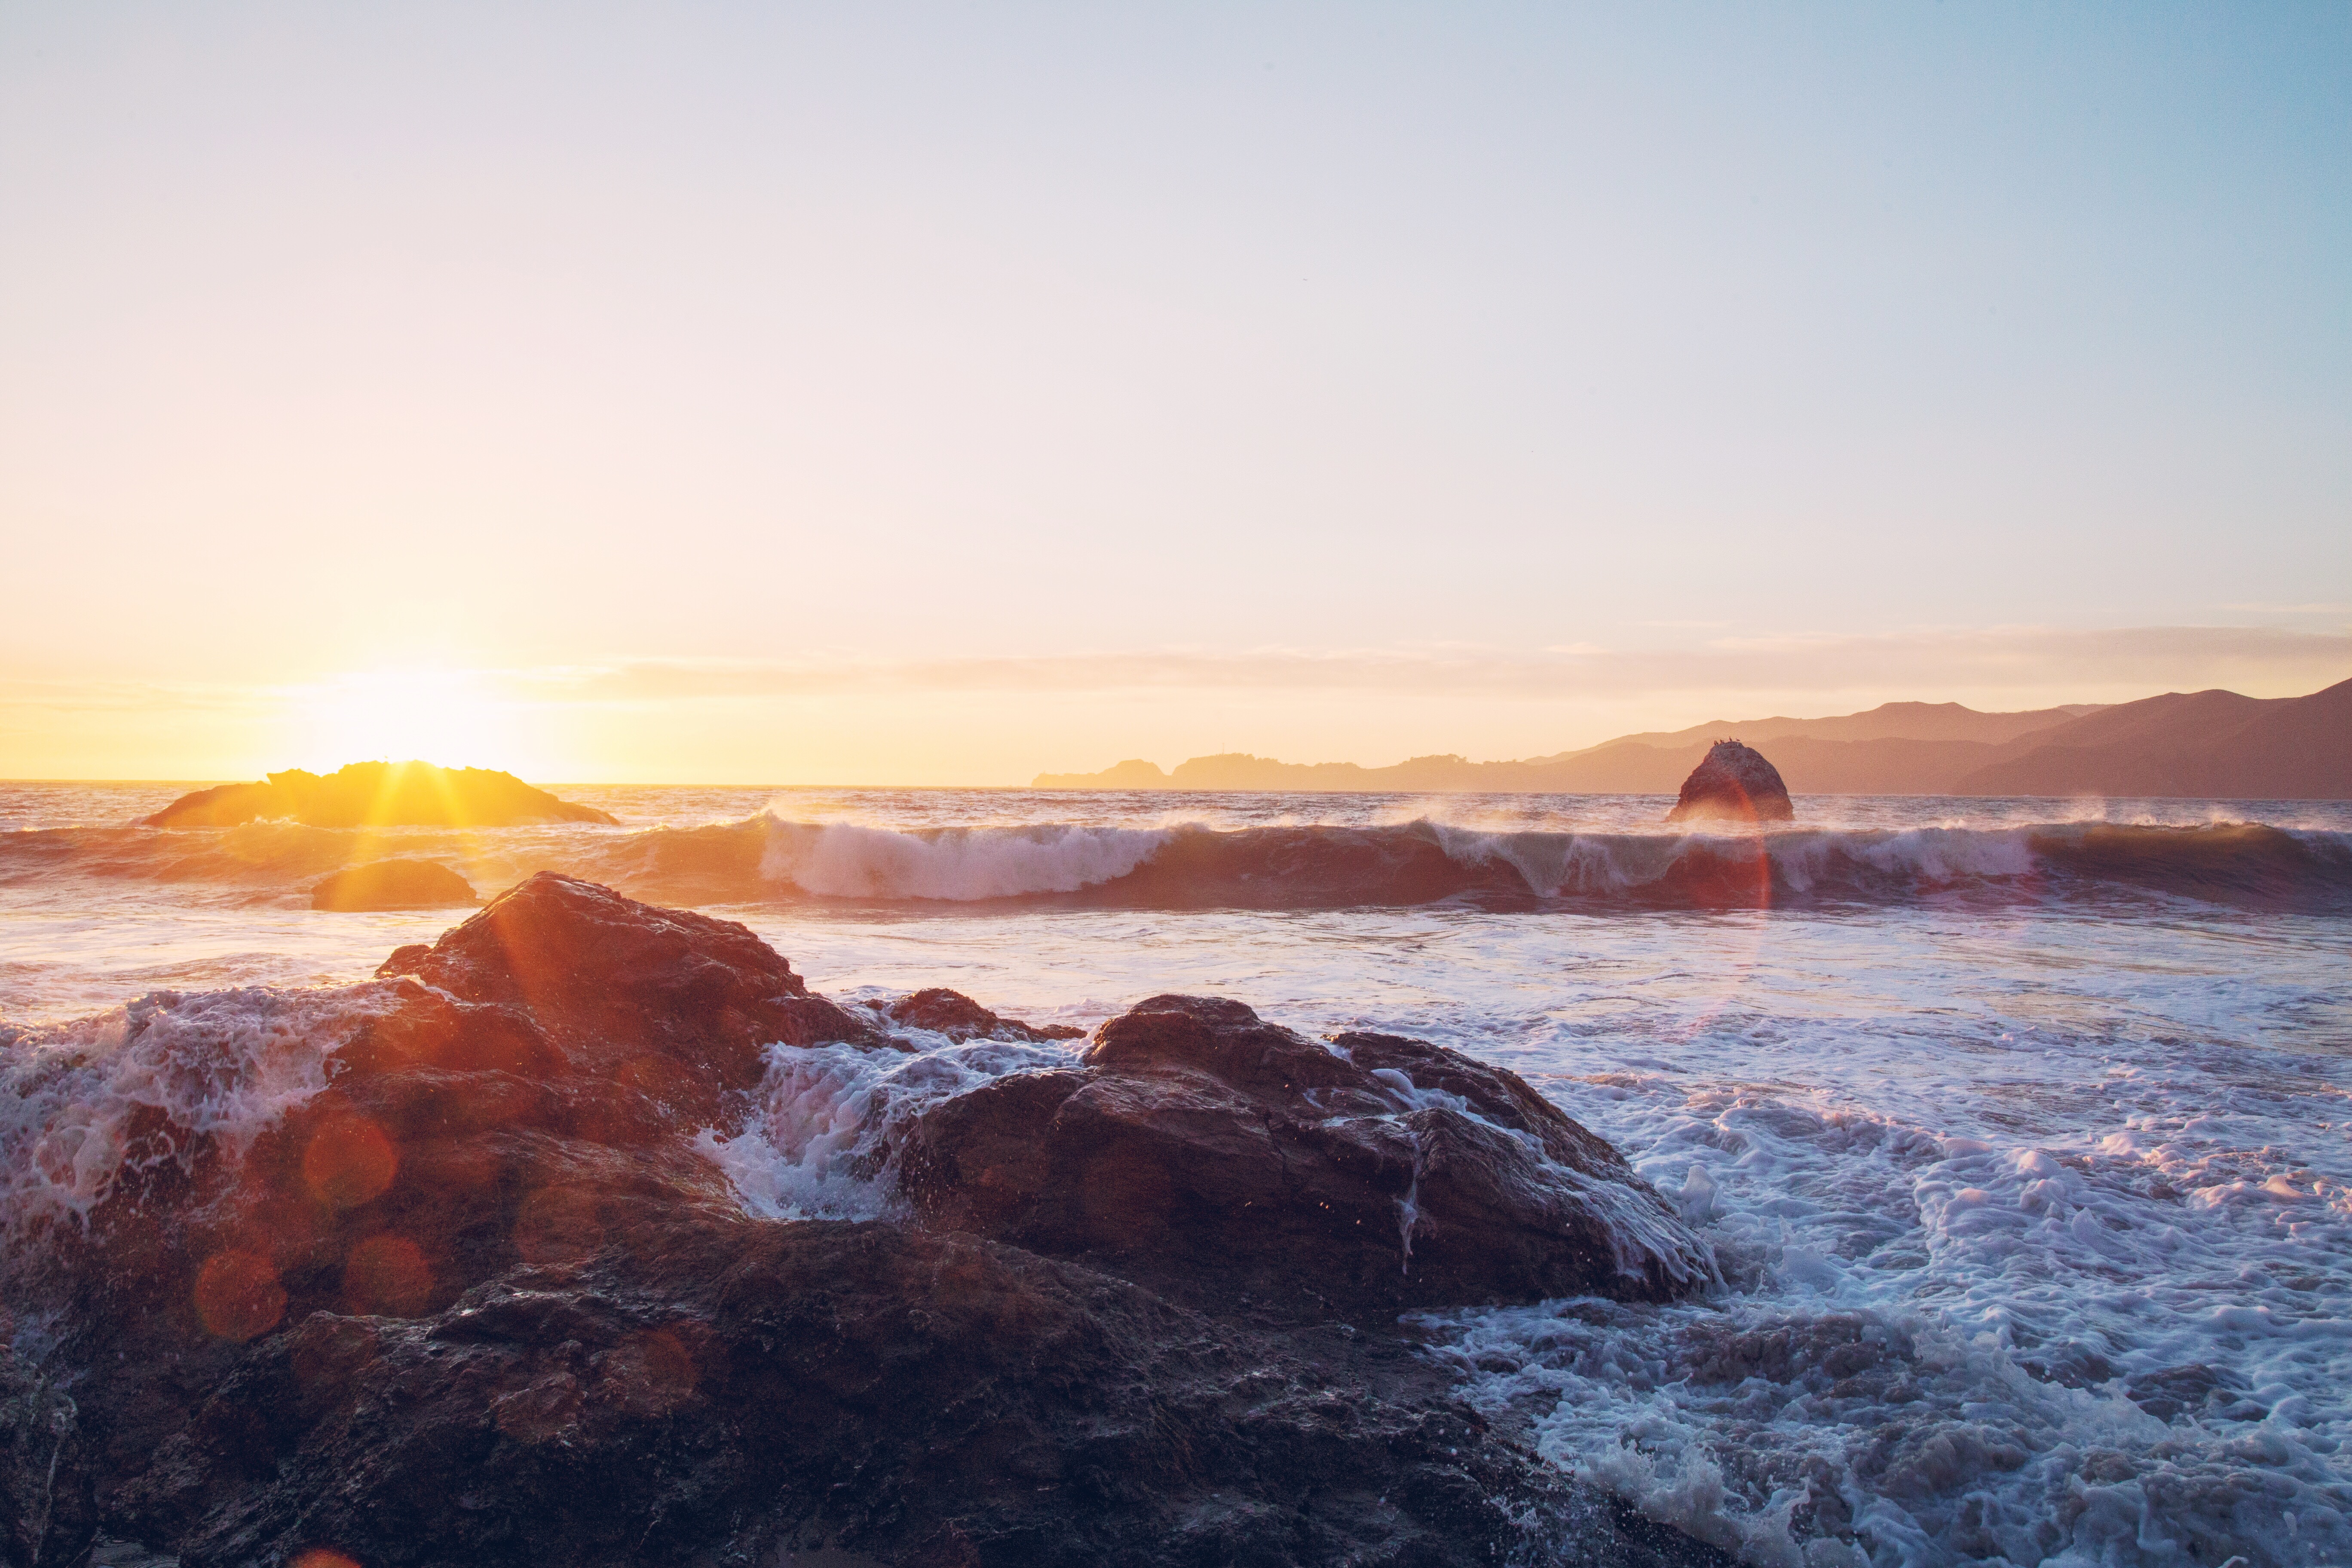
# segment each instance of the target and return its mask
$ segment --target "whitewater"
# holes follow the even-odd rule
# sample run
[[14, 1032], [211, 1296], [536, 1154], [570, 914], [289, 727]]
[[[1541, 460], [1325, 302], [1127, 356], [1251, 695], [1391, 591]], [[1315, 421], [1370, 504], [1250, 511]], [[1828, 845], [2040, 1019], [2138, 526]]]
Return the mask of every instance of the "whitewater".
[[[432, 939], [464, 910], [327, 914], [307, 907], [310, 883], [351, 861], [403, 855], [450, 864], [486, 895], [550, 868], [742, 921], [845, 1005], [947, 984], [1008, 1016], [1086, 1028], [1155, 992], [1223, 994], [1310, 1035], [1362, 1028], [1424, 1037], [1510, 1068], [1623, 1152], [1714, 1247], [1722, 1285], [1669, 1308], [1578, 1300], [1420, 1316], [1411, 1326], [1470, 1398], [1559, 1466], [1759, 1564], [2352, 1563], [2352, 806], [2322, 803], [1799, 798], [1797, 823], [1764, 835], [1666, 831], [1664, 798], [561, 788], [623, 826], [351, 832], [278, 824], [177, 832], [126, 826], [179, 793], [173, 785], [0, 784], [0, 1042], [75, 1043], [84, 1077], [14, 1063], [0, 1107], [0, 1194], [20, 1205], [37, 1184], [84, 1203], [122, 1159], [110, 1106], [177, 1103], [232, 1132], [255, 1130], [324, 1079], [305, 1036], [306, 988], [360, 985], [395, 945]], [[1079, 1046], [918, 1039], [913, 1055], [774, 1046], [756, 1115], [702, 1138], [753, 1213], [856, 1216], [891, 1212], [888, 1173], [860, 1161], [883, 1120], [990, 1075], [1069, 1058]], [[140, 1061], [107, 1058], [129, 1005], [173, 1018]]]

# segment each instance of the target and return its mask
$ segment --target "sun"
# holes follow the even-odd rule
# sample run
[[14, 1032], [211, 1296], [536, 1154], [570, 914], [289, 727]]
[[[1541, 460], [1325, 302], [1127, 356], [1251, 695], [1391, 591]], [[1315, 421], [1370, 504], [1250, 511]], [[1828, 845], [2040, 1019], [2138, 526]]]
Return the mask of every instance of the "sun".
[[347, 674], [304, 689], [297, 703], [302, 764], [319, 772], [359, 761], [425, 761], [450, 767], [474, 766], [512, 769], [515, 737], [507, 705], [492, 700], [472, 672], [412, 667]]

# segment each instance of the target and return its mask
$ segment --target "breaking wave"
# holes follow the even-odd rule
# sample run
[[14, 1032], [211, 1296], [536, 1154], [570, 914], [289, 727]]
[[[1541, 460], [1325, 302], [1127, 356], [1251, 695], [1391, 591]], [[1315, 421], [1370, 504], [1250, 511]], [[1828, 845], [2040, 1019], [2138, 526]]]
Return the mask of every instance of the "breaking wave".
[[184, 1177], [207, 1152], [237, 1159], [270, 1124], [327, 1087], [329, 1058], [360, 1024], [392, 1003], [391, 987], [364, 984], [304, 992], [250, 987], [205, 994], [155, 993], [96, 1016], [28, 1033], [0, 1028], [0, 1232], [45, 1219], [86, 1218], [124, 1182], [175, 1170]]
[[968, 906], [1013, 901], [1100, 908], [1341, 909], [1464, 900], [1498, 906], [1679, 909], [1897, 904], [1929, 899], [2037, 901], [2135, 891], [2254, 909], [2323, 911], [2352, 909], [2352, 833], [2234, 822], [2180, 826], [2103, 823], [1696, 832], [1480, 830], [1425, 820], [1380, 826], [1118, 826], [1066, 823], [917, 828], [794, 821], [762, 814], [733, 822], [634, 831], [566, 826], [467, 832], [413, 828], [365, 834], [273, 823], [202, 831], [76, 827], [0, 834], [0, 885], [71, 877], [216, 884], [232, 896], [271, 902], [306, 894], [310, 883], [343, 865], [394, 855], [450, 864], [487, 895], [543, 868], [583, 876], [658, 901], [772, 903], [816, 900]]
[[813, 895], [866, 900], [927, 899], [960, 901], [1076, 891], [1127, 878], [1167, 844], [1169, 836], [1159, 830], [1044, 825], [1021, 827], [952, 828], [914, 833], [845, 824], [817, 826], [778, 821], [772, 826], [760, 869], [765, 880], [791, 884]]

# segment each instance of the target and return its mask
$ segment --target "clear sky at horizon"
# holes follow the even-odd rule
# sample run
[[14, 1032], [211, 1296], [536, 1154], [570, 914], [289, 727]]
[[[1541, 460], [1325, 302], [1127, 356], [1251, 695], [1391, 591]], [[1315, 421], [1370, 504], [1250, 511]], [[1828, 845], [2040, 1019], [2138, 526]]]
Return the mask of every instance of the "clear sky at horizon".
[[2352, 5], [1591, 6], [310, 5], [0, 5], [0, 517], [11, 593], [0, 626], [0, 776], [227, 776], [407, 750], [560, 779], [984, 783], [1236, 749], [1307, 760], [1549, 753], [1624, 731], [1915, 698], [2011, 709], [2219, 684], [2275, 697], [2352, 676]]

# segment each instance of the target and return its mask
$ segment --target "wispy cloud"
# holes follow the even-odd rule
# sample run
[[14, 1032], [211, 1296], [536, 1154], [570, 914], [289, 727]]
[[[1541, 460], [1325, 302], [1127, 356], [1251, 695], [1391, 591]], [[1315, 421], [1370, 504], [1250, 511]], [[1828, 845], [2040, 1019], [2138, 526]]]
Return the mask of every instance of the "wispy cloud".
[[2144, 685], [2150, 689], [2217, 684], [2328, 683], [2352, 673], [2352, 634], [2255, 627], [2161, 626], [2093, 630], [2045, 628], [1935, 629], [1876, 636], [1714, 639], [1685, 649], [1635, 651], [1577, 644], [1522, 652], [1460, 647], [1339, 649], [1271, 647], [1229, 653], [1183, 648], [899, 661], [845, 657], [772, 661], [646, 658], [587, 667], [507, 672], [518, 688], [553, 700], [625, 702], [784, 697], [887, 689], [1072, 691], [1157, 689], [1459, 692], [1536, 697], [1628, 696], [1692, 690], [1839, 691], [1904, 684], [1927, 692], [1969, 688]]
[[[1076, 692], [1160, 689], [1449, 694], [1538, 700], [1641, 698], [1686, 692], [1837, 693], [1896, 689], [1928, 698], [1957, 691], [2170, 689], [2211, 686], [2307, 690], [2352, 675], [2352, 633], [2230, 626], [2152, 626], [2086, 630], [2022, 626], [1927, 629], [1871, 636], [1717, 637], [1671, 650], [1622, 649], [1580, 643], [1522, 650], [1438, 646], [1327, 649], [1276, 647], [1237, 651], [1180, 648], [897, 660], [845, 654], [775, 660], [651, 658], [462, 672], [486, 700], [540, 704], [627, 705], [765, 700], [856, 693]], [[0, 705], [128, 712], [163, 705], [183, 710], [246, 711], [303, 700], [320, 688], [216, 682], [0, 679]]]

